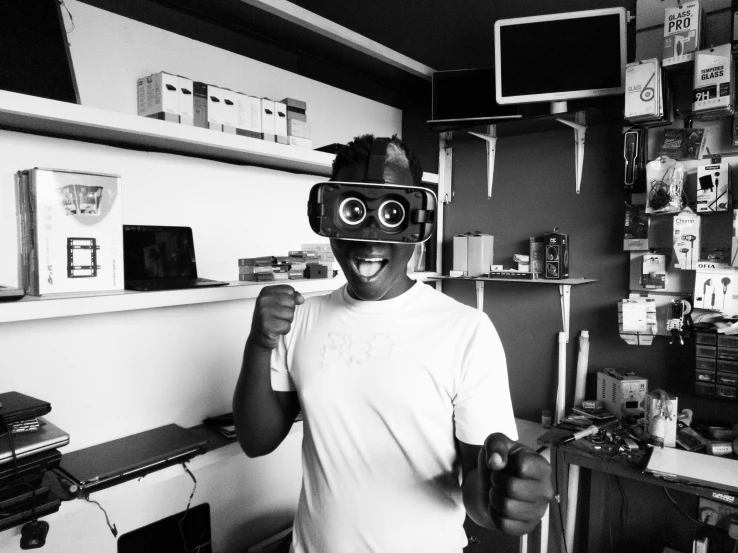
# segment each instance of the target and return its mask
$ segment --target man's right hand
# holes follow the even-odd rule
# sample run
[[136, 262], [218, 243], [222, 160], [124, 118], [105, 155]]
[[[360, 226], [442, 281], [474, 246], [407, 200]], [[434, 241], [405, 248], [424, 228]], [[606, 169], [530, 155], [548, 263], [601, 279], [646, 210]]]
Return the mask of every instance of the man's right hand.
[[291, 327], [296, 306], [304, 303], [304, 297], [292, 287], [288, 285], [274, 285], [263, 288], [257, 299], [253, 316], [250, 340], [252, 346], [271, 351], [277, 347], [279, 336], [287, 334]]

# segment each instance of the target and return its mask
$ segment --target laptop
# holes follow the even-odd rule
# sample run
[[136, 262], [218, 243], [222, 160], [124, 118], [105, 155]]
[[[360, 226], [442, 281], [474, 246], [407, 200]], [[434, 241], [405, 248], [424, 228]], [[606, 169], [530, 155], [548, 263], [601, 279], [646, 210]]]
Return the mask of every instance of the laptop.
[[[13, 462], [0, 464], [0, 489], [11, 482], [32, 480], [43, 475], [43, 473], [58, 466], [62, 457], [61, 452], [57, 449], [50, 449], [18, 460], [17, 467]], [[0, 492], [0, 497], [2, 497], [2, 492]]]
[[[68, 444], [70, 440], [69, 434], [48, 421], [44, 417], [39, 417], [40, 426], [37, 430], [30, 432], [12, 433], [12, 440], [16, 459], [22, 459], [46, 451], [59, 448]], [[13, 455], [11, 447], [11, 442], [7, 432], [3, 432], [0, 436], [0, 467], [13, 461]]]
[[175, 424], [171, 424], [79, 450], [63, 455], [58, 470], [82, 492], [89, 492], [109, 487], [185, 461], [204, 452], [203, 446], [210, 440]]
[[733, 459], [698, 453], [668, 447], [662, 448], [654, 447], [644, 472], [672, 481], [687, 484], [693, 484], [725, 491], [734, 494], [738, 493], [738, 462]]
[[198, 277], [192, 228], [175, 226], [157, 226], [123, 225], [124, 260], [124, 287], [128, 290], [148, 291], [159, 290], [174, 290], [203, 287], [224, 286], [227, 282]]

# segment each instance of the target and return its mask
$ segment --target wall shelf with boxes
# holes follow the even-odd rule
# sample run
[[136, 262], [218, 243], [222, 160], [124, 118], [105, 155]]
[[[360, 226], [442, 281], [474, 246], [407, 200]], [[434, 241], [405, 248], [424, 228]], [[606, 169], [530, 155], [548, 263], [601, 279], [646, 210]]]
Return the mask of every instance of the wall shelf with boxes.
[[566, 336], [566, 341], [569, 341], [571, 289], [572, 286], [598, 282], [598, 279], [576, 278], [561, 279], [525, 278], [494, 278], [481, 276], [470, 277], [432, 276], [431, 279], [454, 281], [474, 281], [476, 289], [476, 297], [477, 309], [483, 310], [485, 282], [502, 282], [515, 283], [529, 285], [558, 285], [559, 289], [562, 319], [562, 329]]
[[[274, 283], [231, 282], [226, 286], [188, 290], [158, 291], [139, 292], [135, 291], [51, 296], [26, 296], [22, 299], [8, 302], [0, 302], [0, 324], [14, 322], [138, 310], [251, 299], [255, 299], [263, 288]], [[289, 284], [302, 294], [327, 293], [339, 288], [347, 281], [343, 277], [330, 278], [290, 280]], [[437, 274], [428, 272], [410, 273], [412, 279], [424, 281], [430, 280]]]
[[696, 395], [735, 401], [737, 397], [738, 377], [738, 336], [721, 334], [714, 332], [695, 331], [695, 391]]

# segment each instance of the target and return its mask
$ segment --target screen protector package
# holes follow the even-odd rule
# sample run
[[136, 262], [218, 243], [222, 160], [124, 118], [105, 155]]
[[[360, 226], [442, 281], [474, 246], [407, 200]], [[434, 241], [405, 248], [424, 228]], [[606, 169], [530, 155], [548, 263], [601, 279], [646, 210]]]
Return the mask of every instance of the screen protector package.
[[647, 192], [646, 213], [652, 214], [679, 213], [684, 206], [684, 192], [685, 168], [684, 164], [666, 156], [662, 156], [646, 164]]

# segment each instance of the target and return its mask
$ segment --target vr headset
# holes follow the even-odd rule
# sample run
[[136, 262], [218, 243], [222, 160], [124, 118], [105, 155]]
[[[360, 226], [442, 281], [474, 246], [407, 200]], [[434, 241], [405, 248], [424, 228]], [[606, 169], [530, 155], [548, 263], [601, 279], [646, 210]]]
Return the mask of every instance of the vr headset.
[[437, 205], [437, 198], [434, 192], [423, 187], [406, 185], [388, 184], [384, 182], [384, 171], [386, 160], [386, 151], [390, 138], [376, 138], [372, 146], [365, 179], [361, 182], [330, 181], [316, 184], [311, 189], [308, 204], [308, 215], [311, 227], [320, 236], [349, 240], [401, 243], [421, 243], [431, 237], [434, 228]]

